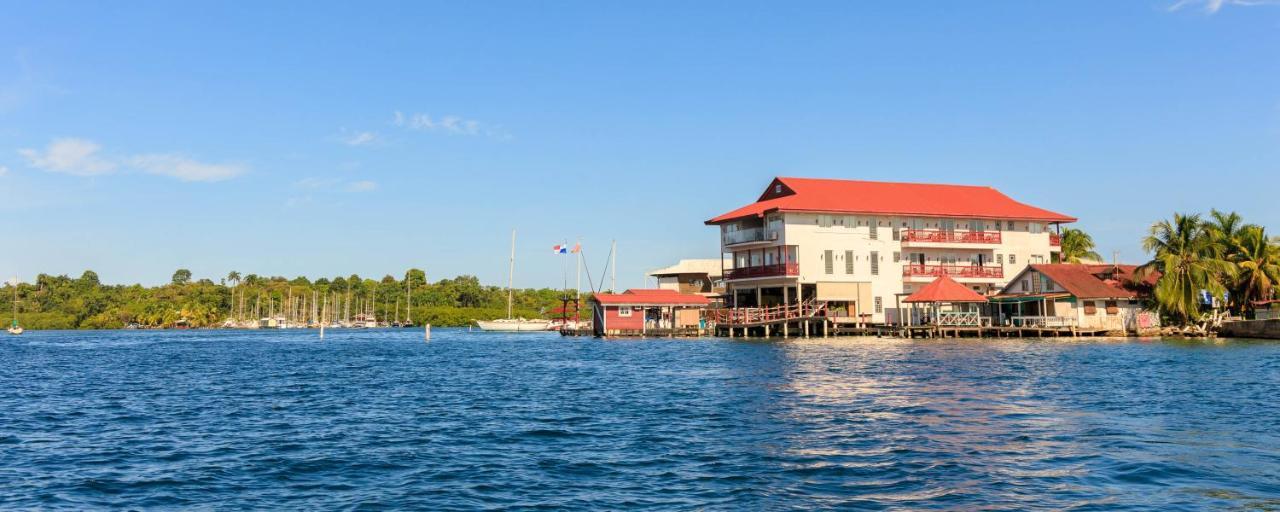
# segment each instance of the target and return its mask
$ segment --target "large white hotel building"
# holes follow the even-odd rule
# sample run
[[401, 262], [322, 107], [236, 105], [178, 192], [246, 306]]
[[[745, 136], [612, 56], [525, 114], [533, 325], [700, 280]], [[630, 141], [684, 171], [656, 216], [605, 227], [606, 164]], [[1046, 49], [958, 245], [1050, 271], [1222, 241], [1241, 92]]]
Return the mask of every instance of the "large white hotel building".
[[760, 307], [814, 300], [827, 303], [831, 316], [852, 317], [872, 323], [897, 322], [900, 298], [944, 274], [982, 294], [996, 293], [1029, 264], [1051, 262], [1059, 249], [1058, 232], [1061, 224], [1076, 221], [1072, 217], [1020, 203], [990, 187], [775, 177], [757, 201], [705, 222], [719, 227], [728, 307]]

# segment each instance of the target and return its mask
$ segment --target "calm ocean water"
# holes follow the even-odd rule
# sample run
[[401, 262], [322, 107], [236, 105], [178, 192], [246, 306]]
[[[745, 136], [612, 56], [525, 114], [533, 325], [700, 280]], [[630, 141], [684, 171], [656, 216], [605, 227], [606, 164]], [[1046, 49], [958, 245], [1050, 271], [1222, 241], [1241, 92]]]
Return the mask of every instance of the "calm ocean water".
[[0, 508], [425, 509], [663, 509], [745, 510], [834, 508], [901, 509], [1280, 509], [1280, 344], [1242, 341], [1195, 342], [913, 341], [868, 339], [792, 341], [668, 340], [601, 341], [544, 335], [509, 336], [437, 329], [428, 344], [417, 330], [330, 332], [322, 343], [313, 332], [36, 332], [0, 339]]

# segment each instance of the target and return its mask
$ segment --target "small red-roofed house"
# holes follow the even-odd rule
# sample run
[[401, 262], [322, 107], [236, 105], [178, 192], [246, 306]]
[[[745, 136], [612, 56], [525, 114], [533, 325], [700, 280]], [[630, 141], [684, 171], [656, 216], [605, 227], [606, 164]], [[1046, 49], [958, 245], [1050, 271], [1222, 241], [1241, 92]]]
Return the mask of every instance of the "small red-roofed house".
[[1152, 274], [1141, 280], [1135, 279], [1136, 265], [1088, 264], [1033, 264], [1021, 272], [998, 294], [990, 299], [999, 306], [1000, 315], [1007, 324], [1018, 325], [1022, 322], [1048, 322], [1090, 330], [1144, 332], [1159, 328], [1159, 314], [1146, 308], [1158, 275]]
[[694, 330], [700, 327], [701, 313], [710, 303], [708, 298], [702, 295], [685, 293], [666, 289], [632, 289], [622, 293], [596, 293], [591, 300], [593, 311], [593, 330], [596, 336], [621, 335], [641, 335], [657, 332], [669, 333], [678, 330]]

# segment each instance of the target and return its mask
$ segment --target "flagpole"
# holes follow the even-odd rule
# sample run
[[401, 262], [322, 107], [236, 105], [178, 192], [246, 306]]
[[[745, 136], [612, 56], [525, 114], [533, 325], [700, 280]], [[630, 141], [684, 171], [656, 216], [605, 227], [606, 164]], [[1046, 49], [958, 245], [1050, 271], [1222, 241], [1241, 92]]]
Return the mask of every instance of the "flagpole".
[[576, 297], [580, 297], [581, 291], [582, 256], [581, 246], [581, 238], [580, 236], [575, 247], [577, 249], [576, 254], [577, 258], [576, 285]]

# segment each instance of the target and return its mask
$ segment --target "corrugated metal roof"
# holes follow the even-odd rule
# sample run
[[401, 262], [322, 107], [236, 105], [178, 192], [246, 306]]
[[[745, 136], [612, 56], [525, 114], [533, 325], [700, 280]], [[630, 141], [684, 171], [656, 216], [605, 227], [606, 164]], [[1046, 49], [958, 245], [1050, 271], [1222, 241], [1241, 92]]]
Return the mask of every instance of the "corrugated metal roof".
[[756, 202], [708, 220], [709, 225], [746, 217], [758, 217], [773, 211], [820, 212], [853, 214], [902, 215], [933, 217], [961, 217], [985, 219], [1002, 219], [1053, 222], [1076, 222], [1075, 218], [1018, 202], [991, 187], [962, 185], [884, 182], [847, 180], [777, 177]]

